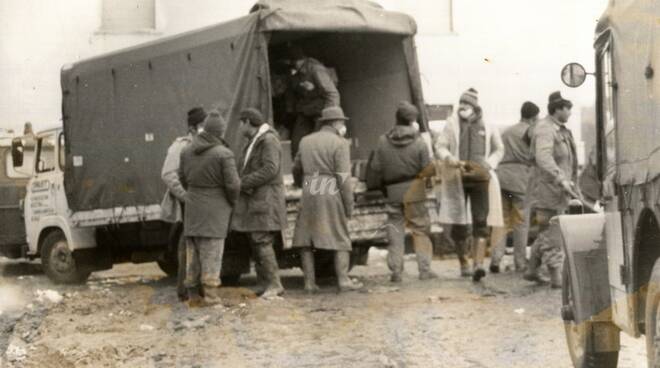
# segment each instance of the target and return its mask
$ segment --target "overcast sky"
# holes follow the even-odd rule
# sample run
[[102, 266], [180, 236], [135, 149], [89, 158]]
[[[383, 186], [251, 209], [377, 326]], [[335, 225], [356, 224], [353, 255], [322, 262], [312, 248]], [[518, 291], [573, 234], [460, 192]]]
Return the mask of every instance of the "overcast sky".
[[[515, 123], [521, 102], [532, 99], [544, 110], [549, 92], [559, 90], [576, 104], [576, 109], [593, 104], [594, 90], [592, 78], [580, 89], [568, 89], [562, 85], [559, 77], [561, 66], [572, 61], [582, 62], [589, 71], [593, 71], [593, 56], [592, 41], [597, 20], [607, 6], [607, 0], [454, 0], [454, 33], [447, 34], [446, 8], [441, 0], [379, 0], [386, 8], [410, 13], [417, 20], [419, 27], [417, 43], [426, 101], [430, 103], [455, 104], [461, 92], [469, 87], [478, 88], [487, 120], [500, 125]], [[76, 14], [58, 4], [82, 4], [90, 0], [64, 0], [44, 3], [36, 0], [1, 0], [0, 5], [0, 127], [20, 128], [25, 120], [31, 120], [37, 128], [60, 120], [59, 71], [61, 64], [89, 56], [72, 50], [91, 39], [89, 34], [76, 41], [61, 39], [60, 32], [99, 16], [92, 8]], [[254, 0], [213, 0], [213, 13], [201, 11], [198, 18], [187, 21], [168, 19], [172, 30], [181, 31], [246, 14]], [[209, 4], [209, 0], [191, 0], [176, 6], [189, 8]], [[43, 64], [54, 60], [53, 64], [44, 69]]]

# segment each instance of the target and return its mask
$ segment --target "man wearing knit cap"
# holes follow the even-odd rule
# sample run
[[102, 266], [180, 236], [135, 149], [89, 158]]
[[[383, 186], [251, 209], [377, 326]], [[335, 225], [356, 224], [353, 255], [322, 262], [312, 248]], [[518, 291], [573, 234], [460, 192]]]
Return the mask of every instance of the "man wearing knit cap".
[[249, 242], [256, 269], [259, 293], [264, 299], [281, 295], [284, 291], [279, 275], [279, 269], [274, 248], [275, 237], [280, 237], [287, 224], [285, 192], [282, 170], [282, 153], [280, 141], [277, 133], [264, 119], [260, 111], [249, 107], [241, 112], [242, 129], [248, 141], [238, 161], [238, 168], [241, 180], [241, 192], [232, 215], [232, 230], [242, 233]]
[[[186, 257], [185, 259], [185, 245], [182, 238], [183, 224], [183, 203], [186, 192], [181, 183], [178, 173], [180, 162], [180, 156], [183, 149], [192, 141], [193, 137], [197, 135], [206, 117], [206, 113], [202, 107], [196, 107], [188, 111], [187, 115], [187, 135], [177, 138], [169, 147], [166, 158], [161, 171], [161, 177], [168, 188], [161, 205], [162, 211], [162, 219], [167, 222], [173, 223], [170, 234], [170, 245], [177, 248], [176, 250], [177, 257], [176, 261], [171, 259], [164, 259], [162, 263], [168, 265], [177, 264], [177, 294], [182, 301], [187, 300], [187, 294], [184, 286]], [[168, 252], [164, 257], [171, 257], [172, 252]]]
[[565, 125], [568, 121], [571, 114], [572, 103], [562, 97], [560, 92], [554, 92], [549, 96], [548, 109], [548, 116], [539, 122], [534, 129], [531, 139], [531, 149], [535, 165], [530, 186], [530, 195], [532, 202], [532, 206], [536, 221], [539, 225], [539, 233], [532, 247], [532, 252], [524, 278], [529, 281], [543, 282], [538, 273], [538, 269], [541, 264], [546, 264], [550, 272], [552, 288], [561, 288], [563, 256], [560, 240], [554, 232], [550, 231], [549, 223], [551, 218], [565, 212], [571, 199], [580, 197], [579, 190], [576, 186], [578, 165], [576, 151], [576, 146], [571, 132]]
[[230, 217], [240, 191], [240, 182], [233, 154], [223, 139], [227, 124], [217, 111], [210, 111], [206, 119], [203, 132], [194, 137], [193, 142], [182, 151], [179, 173], [182, 184], [187, 191], [185, 197], [186, 210], [184, 216], [184, 235], [186, 239], [186, 252], [187, 256], [185, 285], [189, 294], [191, 305], [198, 304], [202, 298], [209, 304], [220, 303], [218, 292], [225, 239], [228, 233]]
[[528, 101], [521, 106], [521, 121], [503, 131], [502, 138], [505, 148], [505, 154], [496, 171], [500, 183], [505, 225], [504, 227], [493, 227], [491, 234], [491, 258], [490, 271], [497, 274], [500, 270], [500, 263], [505, 251], [507, 234], [513, 232], [515, 270], [520, 273], [526, 268], [526, 260], [527, 232], [525, 227], [527, 216], [525, 209], [525, 200], [529, 179], [530, 170], [532, 165], [530, 147], [527, 137], [527, 132], [537, 123], [539, 112], [538, 106]]
[[434, 279], [438, 277], [431, 269], [431, 264], [433, 249], [430, 237], [430, 221], [425, 204], [426, 200], [425, 179], [432, 177], [435, 172], [427, 146], [419, 134], [417, 121], [419, 116], [419, 109], [405, 100], [399, 104], [396, 113], [396, 124], [390, 131], [380, 137], [370, 167], [379, 179], [378, 187], [386, 189], [388, 216], [387, 230], [389, 242], [387, 264], [392, 273], [391, 281], [397, 283], [402, 281], [402, 274], [404, 269], [405, 229], [408, 228], [412, 233], [420, 280]]
[[[462, 276], [472, 276], [474, 282], [480, 281], [485, 275], [484, 262], [487, 239], [489, 232], [488, 226], [501, 226], [501, 205], [498, 181], [494, 171], [504, 155], [504, 147], [500, 136], [496, 129], [485, 124], [482, 118], [482, 111], [478, 103], [478, 92], [471, 88], [461, 95], [458, 112], [458, 118], [450, 118], [435, 144], [437, 158], [442, 161], [441, 170], [442, 177], [440, 203], [440, 221], [452, 225], [451, 236], [455, 243]], [[473, 266], [471, 273], [468, 267], [465, 252], [469, 237], [468, 226], [471, 222], [473, 242], [472, 246]], [[466, 215], [471, 212], [471, 219]], [[469, 212], [466, 206], [469, 201]]]

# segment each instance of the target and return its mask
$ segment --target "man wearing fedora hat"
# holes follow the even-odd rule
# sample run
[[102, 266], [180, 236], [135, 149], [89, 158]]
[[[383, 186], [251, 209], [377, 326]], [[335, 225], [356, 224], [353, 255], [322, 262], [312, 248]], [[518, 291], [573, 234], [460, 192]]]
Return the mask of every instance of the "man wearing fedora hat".
[[168, 188], [161, 205], [162, 211], [162, 219], [167, 222], [173, 223], [170, 235], [170, 245], [177, 245], [177, 262], [174, 262], [178, 265], [177, 280], [177, 294], [181, 300], [186, 300], [187, 294], [184, 285], [186, 256], [185, 258], [185, 247], [181, 236], [183, 228], [183, 203], [186, 192], [181, 183], [178, 173], [180, 162], [180, 155], [183, 149], [190, 144], [202, 126], [207, 114], [202, 107], [196, 107], [189, 110], [187, 114], [187, 135], [176, 138], [169, 148], [161, 172], [161, 178]]
[[580, 197], [576, 185], [578, 165], [576, 155], [576, 146], [571, 132], [565, 125], [568, 121], [571, 114], [572, 103], [562, 97], [559, 91], [550, 94], [548, 105], [548, 116], [538, 123], [531, 134], [531, 151], [533, 155], [535, 166], [530, 185], [530, 194], [533, 210], [540, 232], [532, 247], [532, 252], [524, 278], [529, 281], [542, 282], [538, 272], [539, 267], [542, 263], [547, 265], [551, 278], [551, 286], [556, 289], [561, 287], [563, 255], [557, 235], [549, 230], [550, 219], [566, 210], [571, 199]]
[[302, 186], [302, 197], [294, 234], [293, 246], [300, 249], [302, 267], [305, 279], [305, 290], [312, 293], [318, 290], [315, 280], [314, 250], [334, 251], [335, 270], [340, 291], [355, 290], [361, 288], [362, 284], [352, 281], [348, 276], [350, 257], [352, 245], [349, 235], [348, 222], [353, 210], [353, 192], [351, 176], [350, 149], [348, 143], [343, 137], [346, 131], [345, 123], [348, 119], [340, 107], [330, 107], [323, 110], [319, 123], [323, 125], [320, 130], [303, 138], [294, 162], [293, 174], [298, 186]]

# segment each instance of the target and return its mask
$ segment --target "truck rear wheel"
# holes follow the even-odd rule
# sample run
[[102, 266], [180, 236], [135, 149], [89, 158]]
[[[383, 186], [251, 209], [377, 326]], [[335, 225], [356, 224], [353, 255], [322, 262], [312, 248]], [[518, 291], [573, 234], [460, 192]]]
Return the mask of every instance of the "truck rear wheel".
[[69, 247], [67, 239], [62, 232], [58, 230], [47, 235], [43, 241], [41, 252], [42, 265], [46, 274], [53, 282], [58, 283], [69, 284], [84, 283], [92, 272], [89, 269], [80, 264]]
[[569, 274], [568, 266], [565, 262], [563, 270], [562, 301], [563, 309], [561, 314], [568, 314], [571, 316], [563, 315], [567, 343], [571, 359], [575, 368], [616, 368], [618, 364], [618, 351], [599, 352], [595, 351], [595, 341], [594, 328], [597, 327], [595, 323], [588, 321], [577, 323], [575, 319], [574, 301]]
[[648, 367], [653, 368], [660, 368], [660, 323], [657, 322], [660, 320], [660, 260], [655, 263], [648, 286], [645, 309], [645, 332], [647, 351]]

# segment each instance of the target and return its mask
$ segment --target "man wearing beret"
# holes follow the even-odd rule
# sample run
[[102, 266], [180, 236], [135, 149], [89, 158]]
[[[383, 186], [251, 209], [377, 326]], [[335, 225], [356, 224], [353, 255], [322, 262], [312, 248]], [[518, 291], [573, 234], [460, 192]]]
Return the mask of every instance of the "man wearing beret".
[[232, 215], [232, 230], [243, 233], [250, 245], [255, 265], [259, 290], [258, 292], [264, 299], [281, 295], [284, 291], [279, 275], [279, 268], [274, 249], [275, 240], [287, 226], [285, 192], [282, 170], [282, 153], [280, 141], [277, 133], [264, 119], [260, 111], [254, 108], [249, 108], [242, 111], [240, 117], [243, 131], [248, 140], [238, 161], [238, 169], [241, 180], [241, 192]]
[[177, 293], [182, 302], [188, 297], [183, 284], [185, 276], [185, 246], [181, 236], [183, 228], [183, 203], [186, 192], [181, 183], [178, 173], [180, 162], [180, 155], [182, 151], [192, 140], [198, 133], [201, 128], [206, 117], [206, 113], [202, 107], [196, 107], [188, 111], [187, 116], [187, 135], [176, 138], [174, 142], [169, 147], [166, 158], [161, 171], [161, 177], [168, 188], [161, 205], [162, 211], [162, 219], [167, 222], [173, 223], [170, 239], [170, 245], [175, 245], [177, 248]]
[[425, 204], [426, 200], [425, 179], [434, 175], [435, 171], [427, 145], [420, 136], [418, 123], [419, 109], [405, 100], [399, 104], [395, 115], [396, 124], [390, 131], [380, 137], [370, 167], [379, 179], [379, 187], [385, 188], [388, 202], [388, 221], [387, 230], [389, 242], [387, 263], [391, 273], [391, 281], [397, 283], [401, 282], [404, 268], [405, 228], [411, 229], [417, 260], [420, 281], [438, 277], [431, 270], [431, 264], [433, 249], [430, 237], [430, 221]]
[[532, 246], [532, 252], [524, 278], [529, 281], [542, 282], [538, 270], [541, 263], [546, 264], [550, 272], [552, 288], [561, 288], [563, 257], [559, 238], [550, 229], [549, 224], [551, 218], [564, 212], [572, 198], [580, 198], [579, 190], [576, 186], [578, 165], [576, 151], [576, 146], [571, 131], [565, 127], [571, 114], [572, 103], [561, 96], [560, 92], [554, 92], [549, 96], [548, 109], [548, 116], [539, 122], [533, 130], [531, 141], [531, 150], [534, 157], [535, 166], [532, 176], [530, 191], [533, 211], [536, 221], [539, 225], [539, 234]]

